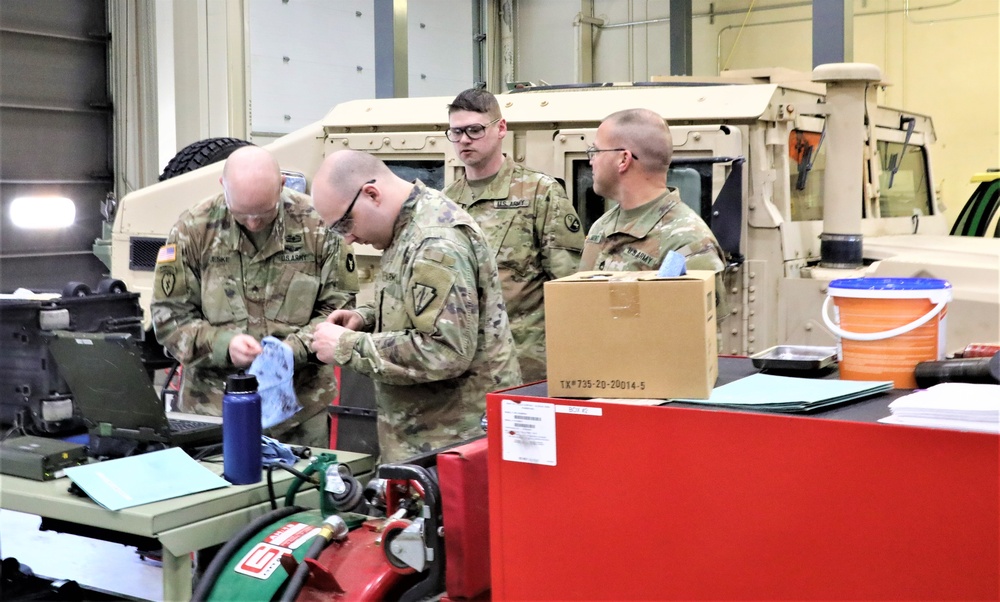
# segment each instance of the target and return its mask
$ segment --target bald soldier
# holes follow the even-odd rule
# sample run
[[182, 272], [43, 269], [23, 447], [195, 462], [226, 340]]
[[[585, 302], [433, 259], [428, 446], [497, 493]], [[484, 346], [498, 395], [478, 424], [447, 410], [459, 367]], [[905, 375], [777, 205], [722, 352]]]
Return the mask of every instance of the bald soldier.
[[343, 150], [326, 157], [312, 184], [316, 208], [325, 221], [347, 241], [368, 244], [382, 251], [380, 271], [375, 284], [375, 301], [357, 309], [333, 311], [327, 323], [317, 326], [312, 346], [320, 360], [346, 366], [375, 381], [381, 461], [392, 462], [482, 434], [481, 421], [488, 392], [522, 383], [493, 253], [481, 229], [468, 214], [442, 194], [418, 182], [410, 183], [394, 175], [382, 161], [364, 152]]
[[545, 380], [546, 374], [544, 294], [544, 282], [571, 275], [577, 271], [584, 239], [580, 221], [561, 184], [552, 177], [517, 164], [502, 153], [502, 143], [508, 131], [495, 96], [486, 90], [469, 89], [460, 93], [449, 106], [449, 128], [446, 132], [465, 168], [464, 176], [445, 188], [444, 193], [464, 208], [480, 225], [495, 254], [521, 370], [525, 382]]
[[157, 338], [184, 367], [180, 404], [182, 411], [220, 416], [226, 376], [248, 367], [262, 351], [261, 339], [273, 335], [291, 348], [294, 358], [294, 385], [302, 410], [269, 431], [283, 442], [325, 447], [329, 445], [327, 407], [337, 393], [333, 370], [312, 356], [310, 346], [314, 329], [335, 309], [353, 307], [358, 285], [352, 248], [323, 225], [308, 196], [283, 187], [284, 179], [274, 158], [262, 148], [250, 146], [237, 149], [226, 161], [221, 179], [223, 191], [182, 214], [157, 257], [151, 313]]
[[667, 186], [667, 173], [672, 153], [672, 140], [668, 127], [660, 115], [648, 109], [630, 109], [614, 113], [603, 120], [597, 131], [594, 144], [586, 150], [592, 167], [595, 192], [602, 197], [616, 201], [617, 205], [598, 219], [588, 232], [580, 265], [580, 271], [596, 270], [611, 271], [657, 270], [668, 252], [672, 250], [684, 256], [687, 269], [715, 270], [717, 291], [721, 292], [720, 275], [726, 264], [723, 252], [713, 233], [699, 215], [683, 203], [677, 189]]

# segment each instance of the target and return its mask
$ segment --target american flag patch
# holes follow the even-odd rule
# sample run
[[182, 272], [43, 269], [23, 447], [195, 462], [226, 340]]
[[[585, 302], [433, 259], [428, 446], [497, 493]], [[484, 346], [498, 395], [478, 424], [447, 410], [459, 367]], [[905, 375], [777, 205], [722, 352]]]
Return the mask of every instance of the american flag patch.
[[159, 249], [157, 257], [157, 263], [168, 262], [173, 262], [176, 258], [176, 244], [168, 244]]

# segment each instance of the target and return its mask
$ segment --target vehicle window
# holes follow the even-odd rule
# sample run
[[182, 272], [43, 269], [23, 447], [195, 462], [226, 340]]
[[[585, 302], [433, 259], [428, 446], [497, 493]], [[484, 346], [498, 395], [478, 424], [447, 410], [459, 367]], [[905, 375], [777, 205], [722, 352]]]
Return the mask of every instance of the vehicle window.
[[601, 215], [614, 206], [613, 201], [608, 201], [596, 194], [593, 188], [593, 172], [588, 160], [572, 160], [572, 202], [584, 226], [584, 232], [589, 233], [591, 227]]
[[915, 145], [906, 145], [896, 142], [878, 141], [879, 156], [881, 160], [880, 191], [880, 213], [882, 217], [909, 217], [915, 214], [929, 216], [932, 212], [925, 153], [923, 147]]
[[431, 160], [394, 160], [390, 159], [383, 161], [395, 175], [407, 181], [419, 180], [429, 187], [438, 190], [442, 190], [445, 184], [445, 170], [443, 161]]
[[788, 146], [790, 158], [793, 164], [790, 170], [790, 208], [792, 221], [807, 221], [823, 219], [823, 180], [825, 168], [825, 145], [821, 144], [821, 133], [794, 129], [790, 134]]
[[[668, 171], [667, 180], [668, 186], [678, 189], [683, 202], [697, 212], [707, 223], [711, 222], [713, 164], [719, 161], [728, 162], [732, 160], [728, 158], [715, 158], [687, 159], [680, 157], [673, 160]], [[593, 186], [593, 173], [589, 161], [585, 160], [573, 160], [573, 203], [587, 231], [600, 216], [615, 205], [612, 201], [607, 201], [595, 193]]]

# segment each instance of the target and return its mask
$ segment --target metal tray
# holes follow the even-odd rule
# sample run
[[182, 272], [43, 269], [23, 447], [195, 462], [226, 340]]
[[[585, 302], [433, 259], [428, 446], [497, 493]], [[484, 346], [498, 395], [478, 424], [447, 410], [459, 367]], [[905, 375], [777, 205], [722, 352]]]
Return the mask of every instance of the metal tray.
[[837, 354], [836, 347], [791, 345], [779, 345], [768, 349], [751, 356], [753, 364], [756, 368], [774, 370], [789, 370], [816, 371], [830, 367], [836, 362]]

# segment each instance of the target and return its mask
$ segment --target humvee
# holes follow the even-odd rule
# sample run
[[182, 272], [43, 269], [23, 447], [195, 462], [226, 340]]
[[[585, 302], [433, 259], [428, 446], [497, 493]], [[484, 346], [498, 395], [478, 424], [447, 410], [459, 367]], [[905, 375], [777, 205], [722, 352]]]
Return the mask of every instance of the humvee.
[[[949, 222], [934, 192], [930, 148], [936, 137], [930, 117], [878, 104], [879, 71], [874, 65], [849, 65], [819, 66], [811, 75], [782, 70], [736, 71], [712, 78], [661, 78], [645, 83], [523, 87], [498, 96], [509, 131], [503, 150], [517, 161], [561, 179], [587, 229], [612, 203], [593, 192], [591, 169], [585, 153], [603, 117], [623, 108], [644, 107], [657, 111], [669, 122], [675, 153], [667, 180], [714, 230], [729, 258], [723, 294], [731, 313], [720, 317], [721, 354], [749, 355], [778, 344], [833, 345], [837, 340], [821, 321], [821, 306], [831, 279], [866, 276], [914, 276], [946, 279], [952, 283], [954, 297], [947, 314], [947, 348], [956, 350], [969, 343], [1000, 340], [1000, 240], [949, 236]], [[298, 173], [307, 186], [325, 155], [340, 149], [359, 149], [379, 156], [398, 174], [440, 189], [461, 175], [463, 167], [446, 135], [448, 97], [347, 101], [334, 107], [322, 120], [267, 145], [285, 171]], [[148, 309], [156, 251], [183, 210], [219, 190], [220, 162], [125, 195], [106, 226], [106, 236], [94, 246], [108, 248], [110, 274], [141, 294], [143, 307]], [[378, 268], [378, 251], [363, 247], [356, 249], [363, 301]], [[846, 137], [833, 124], [848, 121]]]

